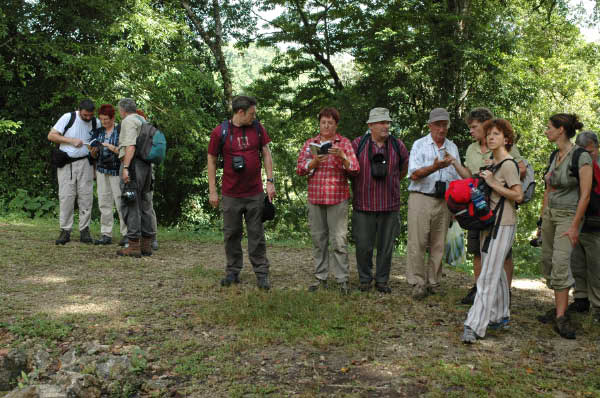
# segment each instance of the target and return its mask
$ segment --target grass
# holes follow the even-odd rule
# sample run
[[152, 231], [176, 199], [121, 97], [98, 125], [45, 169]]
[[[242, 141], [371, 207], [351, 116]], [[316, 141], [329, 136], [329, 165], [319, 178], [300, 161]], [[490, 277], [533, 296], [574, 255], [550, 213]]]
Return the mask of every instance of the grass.
[[[468, 307], [456, 304], [471, 284], [471, 275], [448, 268], [439, 293], [422, 301], [413, 301], [404, 278], [404, 257], [398, 252], [392, 265], [391, 295], [353, 291], [348, 297], [332, 289], [310, 294], [305, 289], [312, 280], [311, 247], [268, 242], [273, 289], [267, 293], [258, 290], [248, 261], [241, 275], [241, 284], [227, 289], [218, 286], [223, 274], [224, 255], [219, 232], [199, 233], [162, 228], [159, 235], [160, 249], [153, 257], [138, 259], [116, 257], [116, 246], [102, 247], [81, 244], [76, 240], [64, 246], [55, 246], [56, 220], [26, 220], [4, 217], [0, 219], [0, 347], [46, 346], [55, 360], [63, 351], [95, 340], [116, 350], [128, 346], [136, 346], [131, 355], [135, 379], [111, 386], [110, 396], [132, 396], [139, 393], [144, 380], [163, 378], [170, 383], [167, 390], [153, 392], [148, 396], [281, 397], [293, 396], [374, 397], [402, 396], [453, 397], [600, 396], [600, 360], [597, 354], [600, 329], [587, 315], [576, 317], [581, 326], [576, 341], [561, 340], [548, 325], [537, 324], [534, 316], [552, 305], [552, 292], [532, 287], [514, 288], [510, 331], [491, 333], [473, 346], [463, 346], [458, 339]], [[535, 276], [536, 249], [515, 247], [516, 275]], [[357, 285], [354, 258], [351, 254], [351, 284]], [[92, 224], [92, 234], [98, 234], [99, 225]]]

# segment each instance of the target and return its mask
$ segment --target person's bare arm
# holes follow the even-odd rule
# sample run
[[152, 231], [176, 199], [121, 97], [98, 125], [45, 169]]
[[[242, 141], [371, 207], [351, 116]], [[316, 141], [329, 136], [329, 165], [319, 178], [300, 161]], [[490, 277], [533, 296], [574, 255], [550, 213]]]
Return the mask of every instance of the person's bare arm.
[[410, 179], [414, 181], [424, 178], [433, 173], [443, 168], [447, 167], [451, 164], [453, 159], [447, 156], [444, 160], [440, 160], [437, 158], [435, 158], [434, 162], [431, 166], [426, 166], [416, 170], [411, 174]]
[[569, 229], [560, 236], [567, 236], [570, 240], [573, 247], [577, 244], [579, 235], [580, 226], [583, 219], [589, 203], [592, 184], [593, 172], [591, 165], [587, 164], [579, 169], [579, 186], [580, 196], [575, 215]]
[[217, 209], [219, 202], [219, 197], [217, 192], [216, 181], [217, 157], [212, 155], [209, 153], [207, 157], [207, 167], [209, 187], [209, 201], [212, 207]]
[[[263, 161], [266, 174], [268, 179], [273, 179], [273, 164], [272, 155], [268, 144], [265, 144], [262, 149]], [[274, 183], [270, 181], [267, 181], [267, 194], [271, 202], [276, 194]]]
[[66, 144], [71, 145], [78, 148], [82, 146], [85, 143], [80, 139], [76, 138], [72, 138], [63, 136], [60, 132], [53, 128], [52, 128], [48, 135], [48, 140], [54, 143], [61, 144]]
[[130, 145], [132, 146], [127, 146], [125, 150], [125, 154], [122, 160], [123, 170], [122, 175], [122, 179], [124, 183], [129, 183], [130, 181], [129, 167], [133, 167], [132, 162], [133, 159], [135, 154], [135, 149], [136, 149], [135, 145]]

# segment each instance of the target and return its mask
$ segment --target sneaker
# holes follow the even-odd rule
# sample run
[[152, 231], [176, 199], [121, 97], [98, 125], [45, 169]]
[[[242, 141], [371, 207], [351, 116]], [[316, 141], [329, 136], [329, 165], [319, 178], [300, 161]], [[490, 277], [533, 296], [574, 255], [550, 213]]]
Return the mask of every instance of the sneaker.
[[474, 300], [477, 292], [477, 285], [474, 285], [469, 291], [465, 297], [461, 299], [461, 304], [468, 305], [472, 305], [474, 304]]
[[267, 291], [270, 290], [270, 284], [269, 280], [268, 275], [257, 275], [257, 286], [259, 289]]
[[80, 231], [80, 242], [82, 243], [91, 244], [94, 242], [91, 236], [89, 229], [89, 227], [87, 227]]
[[119, 246], [124, 247], [128, 247], [129, 241], [127, 236], [123, 236], [120, 241], [119, 244]]
[[348, 295], [350, 292], [350, 290], [348, 282], [338, 282], [337, 286], [339, 290], [342, 295]]
[[159, 247], [156, 237], [152, 242], [151, 246], [152, 250], [156, 250], [155, 251], [159, 249]]
[[509, 328], [510, 317], [504, 317], [498, 322], [489, 322], [488, 327], [489, 329], [494, 330], [505, 330]]
[[540, 322], [546, 324], [552, 323], [555, 321], [556, 317], [556, 308], [552, 308], [542, 315], [537, 316], [536, 319]]
[[570, 313], [585, 313], [589, 312], [590, 306], [590, 302], [588, 298], [584, 298], [575, 298], [575, 300], [573, 303], [569, 304], [566, 311]]
[[66, 243], [70, 241], [70, 231], [62, 229], [61, 230], [59, 237], [56, 239], [55, 244], [57, 245], [62, 244], [60, 245], [65, 245]]
[[317, 278], [317, 281], [308, 287], [308, 291], [310, 292], [314, 292], [321, 289], [325, 289], [328, 287], [327, 280], [322, 280]]
[[555, 319], [554, 330], [562, 337], [568, 339], [576, 339], [576, 333], [575, 329], [567, 316], [562, 316]]
[[362, 292], [366, 292], [370, 291], [371, 287], [371, 283], [360, 283], [359, 286], [359, 290]]
[[238, 274], [232, 273], [228, 273], [220, 282], [221, 286], [228, 287], [232, 284], [238, 284], [240, 283], [239, 276]]
[[380, 283], [382, 284], [376, 283], [375, 285], [375, 289], [379, 292], [386, 294], [390, 294], [392, 291], [390, 287], [389, 287], [387, 283]]
[[417, 300], [421, 300], [424, 299], [427, 295], [427, 290], [425, 286], [421, 285], [416, 285], [413, 287], [412, 294], [412, 298]]
[[470, 327], [465, 325], [463, 333], [461, 337], [461, 341], [465, 344], [470, 344], [475, 343], [477, 339], [477, 335], [475, 333]]
[[112, 243], [112, 239], [111, 237], [106, 235], [102, 235], [100, 239], [95, 240], [94, 243], [96, 245], [108, 245]]

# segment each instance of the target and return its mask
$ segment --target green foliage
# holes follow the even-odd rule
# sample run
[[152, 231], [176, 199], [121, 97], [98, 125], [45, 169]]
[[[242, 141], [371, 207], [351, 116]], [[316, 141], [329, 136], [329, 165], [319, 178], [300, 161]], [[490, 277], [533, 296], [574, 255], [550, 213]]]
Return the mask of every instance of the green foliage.
[[29, 192], [23, 189], [18, 189], [15, 196], [8, 204], [8, 211], [11, 213], [22, 213], [31, 218], [51, 216], [56, 216], [57, 212], [58, 204], [56, 200], [47, 198], [42, 196], [36, 196], [34, 197], [30, 196]]
[[40, 338], [50, 340], [63, 340], [72, 332], [72, 326], [68, 323], [62, 322], [51, 318], [44, 314], [38, 314], [34, 316], [19, 319], [10, 324], [1, 325], [14, 334], [22, 339], [31, 338]]

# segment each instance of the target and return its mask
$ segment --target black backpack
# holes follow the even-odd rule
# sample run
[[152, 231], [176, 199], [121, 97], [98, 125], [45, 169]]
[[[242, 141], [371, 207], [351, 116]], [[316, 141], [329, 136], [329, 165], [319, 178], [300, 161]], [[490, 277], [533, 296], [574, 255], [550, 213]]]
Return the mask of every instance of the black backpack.
[[[225, 143], [226, 138], [229, 132], [229, 126], [231, 122], [230, 120], [224, 120], [221, 124], [221, 133], [219, 147], [219, 160], [217, 164], [222, 168], [224, 165], [224, 159], [223, 150]], [[254, 120], [251, 125], [256, 131], [258, 136], [259, 142], [259, 158], [262, 163], [262, 130], [258, 121]], [[233, 143], [233, 135], [230, 135], [230, 142]]]

